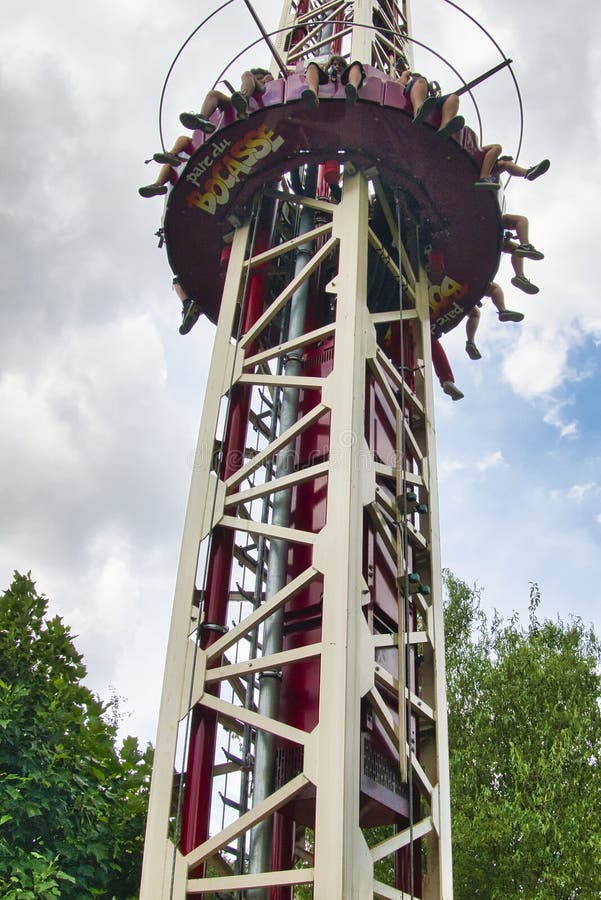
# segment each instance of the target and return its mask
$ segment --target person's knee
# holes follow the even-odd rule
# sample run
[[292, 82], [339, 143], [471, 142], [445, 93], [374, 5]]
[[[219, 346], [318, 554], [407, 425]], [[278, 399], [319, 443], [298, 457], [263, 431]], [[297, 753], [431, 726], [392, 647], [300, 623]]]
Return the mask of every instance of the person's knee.
[[416, 97], [421, 98], [426, 97], [428, 93], [428, 83], [426, 79], [420, 76], [412, 83], [409, 94], [410, 98]]

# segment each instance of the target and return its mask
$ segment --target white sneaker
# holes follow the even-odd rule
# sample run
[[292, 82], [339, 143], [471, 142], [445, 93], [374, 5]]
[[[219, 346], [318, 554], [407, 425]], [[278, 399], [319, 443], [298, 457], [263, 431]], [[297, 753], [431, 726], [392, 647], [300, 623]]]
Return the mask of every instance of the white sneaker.
[[464, 398], [464, 394], [458, 389], [454, 382], [450, 381], [445, 381], [442, 386], [444, 393], [450, 396], [455, 401], [459, 400]]

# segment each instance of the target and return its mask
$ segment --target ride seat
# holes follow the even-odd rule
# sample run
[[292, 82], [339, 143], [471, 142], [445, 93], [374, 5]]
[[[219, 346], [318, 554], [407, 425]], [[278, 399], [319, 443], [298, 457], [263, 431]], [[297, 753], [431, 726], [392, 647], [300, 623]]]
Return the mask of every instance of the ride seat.
[[[367, 100], [381, 105], [384, 92], [385, 76], [373, 66], [365, 65], [366, 78], [359, 92], [359, 100]], [[297, 64], [295, 71], [289, 75], [286, 81], [285, 96], [285, 103], [299, 100], [302, 92], [307, 86], [305, 74], [305, 61]], [[339, 78], [336, 82], [329, 82], [328, 84], [319, 86], [319, 99], [340, 99], [345, 100], [345, 90]]]
[[388, 80], [384, 86], [383, 105], [397, 108], [402, 110], [413, 116], [413, 110], [410, 98], [405, 96], [403, 86], [394, 81]]

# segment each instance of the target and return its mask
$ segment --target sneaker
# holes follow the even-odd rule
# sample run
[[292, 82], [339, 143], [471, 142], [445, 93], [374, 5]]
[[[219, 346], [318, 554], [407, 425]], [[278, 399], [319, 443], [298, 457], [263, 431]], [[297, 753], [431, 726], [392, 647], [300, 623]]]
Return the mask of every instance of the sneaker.
[[239, 120], [247, 119], [249, 115], [248, 110], [248, 100], [241, 92], [237, 91], [231, 95], [231, 102], [237, 114]]
[[159, 195], [166, 194], [168, 189], [166, 185], [151, 184], [146, 186], [140, 187], [138, 192], [142, 197], [147, 198], [153, 197]]
[[500, 182], [496, 181], [491, 177], [486, 177], [480, 179], [474, 183], [474, 187], [493, 191], [497, 191], [501, 188]]
[[529, 279], [522, 275], [515, 275], [511, 280], [511, 284], [528, 294], [536, 294], [539, 292], [539, 288], [530, 282]]
[[207, 134], [213, 133], [216, 129], [216, 125], [204, 116], [191, 112], [182, 112], [179, 117], [180, 123], [186, 128], [190, 130], [200, 130]]
[[437, 107], [437, 100], [433, 97], [427, 97], [424, 101], [415, 114], [413, 120], [412, 119], [413, 124], [419, 124]]
[[464, 394], [459, 390], [453, 381], [445, 381], [442, 386], [444, 393], [450, 396], [455, 401], [459, 400], [464, 398]]
[[519, 257], [524, 257], [533, 260], [540, 260], [544, 259], [544, 254], [534, 248], [533, 244], [521, 244], [512, 252]]
[[319, 105], [319, 100], [313, 89], [307, 88], [302, 91], [301, 96], [302, 101], [309, 107], [314, 108]]
[[352, 105], [356, 103], [358, 94], [355, 86], [349, 82], [345, 86], [346, 102]]
[[183, 301], [182, 314], [182, 322], [179, 328], [179, 333], [183, 335], [187, 334], [192, 328], [198, 319], [201, 313], [200, 303], [193, 299], [189, 298]]
[[500, 322], [521, 322], [524, 318], [524, 314], [516, 311], [507, 310], [503, 310], [498, 313], [498, 318]]
[[450, 136], [464, 127], [465, 123], [464, 117], [460, 115], [457, 115], [450, 120], [445, 126], [438, 129], [437, 135], [442, 138]]
[[174, 154], [167, 152], [164, 153], [160, 152], [153, 155], [153, 160], [158, 163], [162, 164], [166, 164], [174, 167], [178, 167], [184, 160], [178, 156]]
[[541, 175], [547, 172], [550, 166], [550, 162], [547, 158], [534, 166], [529, 168], [525, 178], [530, 181], [533, 181]]
[[480, 353], [477, 347], [473, 341], [468, 340], [465, 346], [466, 352], [470, 359], [474, 360], [478, 360], [482, 358]]

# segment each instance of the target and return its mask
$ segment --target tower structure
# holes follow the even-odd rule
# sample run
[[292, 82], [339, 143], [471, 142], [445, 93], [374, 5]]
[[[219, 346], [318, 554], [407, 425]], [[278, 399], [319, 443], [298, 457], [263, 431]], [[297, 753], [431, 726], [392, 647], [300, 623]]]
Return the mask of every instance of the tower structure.
[[[501, 231], [495, 198], [472, 190], [480, 159], [475, 135], [467, 128], [444, 142], [436, 137], [436, 115], [422, 127], [413, 126], [410, 103], [393, 74], [411, 58], [408, 7], [393, 0], [285, 0], [275, 44], [274, 80], [250, 104], [250, 118], [238, 122], [231, 111], [217, 114], [214, 135], [195, 134], [196, 149], [170, 194], [164, 221], [169, 262], [190, 295], [199, 298], [216, 331], [187, 509], [168, 646], [145, 845], [141, 900], [197, 896], [292, 900], [297, 885], [309, 885], [315, 898], [452, 898], [452, 872], [443, 629], [430, 340], [455, 325], [483, 293], [498, 265]], [[363, 62], [367, 75], [353, 105], [337, 81], [323, 87], [317, 109], [301, 102], [307, 61], [332, 52]], [[377, 873], [387, 859], [389, 878]]]

